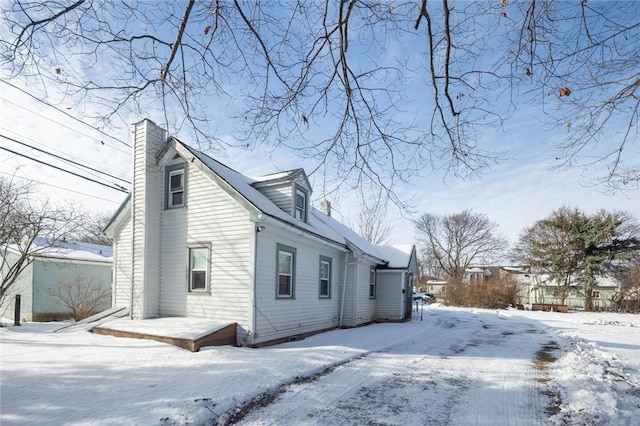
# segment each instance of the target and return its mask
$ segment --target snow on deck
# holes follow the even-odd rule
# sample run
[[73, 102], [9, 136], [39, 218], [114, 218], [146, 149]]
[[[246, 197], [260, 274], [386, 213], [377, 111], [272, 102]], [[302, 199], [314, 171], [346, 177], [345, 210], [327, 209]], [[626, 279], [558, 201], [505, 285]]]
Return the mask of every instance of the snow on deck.
[[101, 324], [100, 328], [109, 330], [142, 334], [153, 336], [181, 339], [196, 340], [222, 329], [234, 323], [231, 322], [213, 321], [209, 319], [177, 317], [164, 317], [162, 318], [146, 319], [142, 320], [118, 319]]

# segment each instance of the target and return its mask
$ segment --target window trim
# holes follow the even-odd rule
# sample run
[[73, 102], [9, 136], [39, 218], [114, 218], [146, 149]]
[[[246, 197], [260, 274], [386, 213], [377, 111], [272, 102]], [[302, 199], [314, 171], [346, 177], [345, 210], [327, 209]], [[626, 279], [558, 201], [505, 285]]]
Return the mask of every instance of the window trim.
[[[332, 295], [331, 289], [332, 273], [332, 258], [325, 256], [320, 255], [319, 260], [319, 274], [318, 278], [319, 290], [319, 298], [324, 299], [331, 299]], [[322, 294], [322, 283], [323, 279], [321, 274], [323, 262], [324, 263], [328, 264], [328, 277], [326, 278], [327, 282], [327, 294]]]
[[[293, 217], [306, 223], [308, 218], [309, 206], [309, 192], [303, 187], [297, 184], [294, 184], [293, 193]], [[302, 218], [297, 218], [298, 208], [297, 201], [298, 191], [304, 196], [304, 205], [302, 211]]]
[[[186, 165], [183, 163], [179, 164], [169, 165], [165, 167], [165, 174], [164, 197], [164, 205], [165, 209], [176, 209], [186, 207], [187, 183], [187, 178]], [[178, 174], [182, 174], [182, 192], [183, 194], [182, 199], [182, 203], [180, 204], [173, 205], [171, 201], [172, 199], [171, 195], [173, 194], [171, 190], [171, 177]]]
[[[296, 248], [277, 243], [276, 246], [276, 254], [275, 259], [276, 263], [275, 272], [275, 291], [276, 299], [295, 299], [296, 270], [296, 258], [297, 252]], [[286, 294], [284, 295], [280, 293], [280, 253], [282, 252], [291, 254], [292, 259], [291, 266], [291, 271], [290, 294]]]
[[[188, 293], [210, 293], [211, 258], [211, 247], [207, 244], [194, 244], [192, 245], [188, 245], [188, 252], [187, 289]], [[206, 266], [204, 270], [205, 274], [205, 289], [197, 288], [193, 288], [193, 272], [201, 271], [201, 269], [193, 270], [193, 250], [206, 250]]]
[[370, 267], [369, 288], [369, 298], [372, 299], [376, 299], [377, 285], [377, 275], [376, 270], [374, 267]]

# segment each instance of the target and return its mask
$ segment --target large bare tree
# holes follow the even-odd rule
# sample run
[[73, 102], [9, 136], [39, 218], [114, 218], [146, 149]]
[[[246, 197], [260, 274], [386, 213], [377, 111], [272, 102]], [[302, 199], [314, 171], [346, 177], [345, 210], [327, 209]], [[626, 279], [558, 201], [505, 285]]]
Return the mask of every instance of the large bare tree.
[[376, 196], [374, 187], [369, 191], [361, 191], [360, 194], [361, 199], [359, 208], [357, 210], [355, 219], [351, 218], [347, 221], [351, 229], [356, 229], [358, 233], [369, 242], [375, 245], [381, 245], [389, 243], [391, 235], [392, 227], [387, 214], [388, 205], [389, 201], [382, 191], [378, 191]]
[[506, 239], [497, 233], [497, 224], [490, 221], [486, 215], [466, 210], [462, 212], [443, 216], [425, 213], [416, 221], [416, 237], [422, 246], [424, 257], [435, 264], [454, 283], [461, 283], [465, 270], [473, 263], [490, 264], [498, 259], [507, 249], [508, 243]]
[[0, 304], [26, 268], [32, 263], [34, 255], [54, 247], [62, 240], [71, 235], [77, 224], [77, 215], [73, 210], [59, 207], [42, 198], [38, 198], [34, 189], [31, 185], [18, 183], [12, 178], [8, 179], [0, 177]]
[[531, 107], [558, 129], [557, 164], [587, 167], [594, 182], [616, 188], [639, 188], [638, 119], [640, 76], [640, 19], [635, 2], [572, 2], [548, 0], [509, 1], [429, 1], [329, 0], [262, 2], [235, 0], [189, 0], [181, 2], [86, 0], [18, 0], [5, 3], [1, 23], [0, 54], [3, 79], [23, 79], [39, 97], [58, 88], [82, 110], [98, 109], [96, 119], [107, 122], [122, 113], [146, 114], [159, 108], [165, 112], [165, 126], [175, 131], [187, 124], [198, 142], [224, 143], [211, 120], [213, 109], [229, 109], [242, 123], [247, 147], [263, 143], [289, 147], [301, 156], [314, 159], [328, 186], [367, 180], [389, 189], [426, 169], [441, 168], [463, 176], [485, 168], [505, 154], [484, 142], [483, 132], [501, 127], [517, 108]]

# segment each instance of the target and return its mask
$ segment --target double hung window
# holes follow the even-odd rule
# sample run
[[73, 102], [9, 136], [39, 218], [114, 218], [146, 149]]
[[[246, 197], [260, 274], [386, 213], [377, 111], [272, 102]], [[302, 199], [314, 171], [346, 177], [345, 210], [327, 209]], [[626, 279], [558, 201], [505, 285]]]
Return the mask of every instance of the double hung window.
[[303, 190], [299, 188], [296, 188], [295, 191], [294, 217], [305, 222], [306, 222], [307, 218], [307, 193]]
[[200, 291], [208, 291], [209, 259], [209, 247], [194, 247], [189, 249], [189, 291], [193, 292]]
[[278, 298], [294, 298], [295, 284], [295, 262], [296, 250], [297, 249], [278, 244], [277, 247], [277, 284], [276, 282], [277, 288], [276, 294]]
[[319, 298], [331, 298], [331, 267], [332, 265], [331, 258], [321, 256], [319, 266]]
[[176, 208], [185, 206], [185, 192], [186, 182], [185, 169], [183, 165], [177, 165], [175, 166], [167, 166], [165, 178], [165, 204], [166, 208]]
[[374, 268], [370, 268], [370, 278], [369, 297], [372, 299], [376, 298], [376, 271]]

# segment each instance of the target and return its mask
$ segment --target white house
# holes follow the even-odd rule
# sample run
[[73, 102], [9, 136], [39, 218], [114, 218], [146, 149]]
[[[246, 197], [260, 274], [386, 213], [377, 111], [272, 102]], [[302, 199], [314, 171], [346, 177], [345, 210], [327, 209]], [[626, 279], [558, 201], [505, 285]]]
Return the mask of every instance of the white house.
[[[572, 277], [571, 284], [566, 287], [553, 279], [547, 274], [541, 274], [533, 273], [523, 268], [503, 267], [502, 271], [513, 279], [517, 285], [519, 302], [525, 305], [552, 305], [563, 304], [572, 309], [584, 309], [586, 296], [576, 277]], [[609, 275], [596, 277], [596, 282], [592, 289], [593, 307], [597, 310], [610, 308], [614, 298], [621, 293], [621, 282]]]
[[418, 273], [414, 246], [375, 247], [330, 216], [330, 203], [324, 202], [324, 213], [310, 206], [312, 190], [304, 170], [300, 169], [250, 179], [172, 137], [165, 140], [165, 132], [148, 119], [135, 124], [133, 190], [105, 229], [114, 239], [113, 306], [129, 307], [131, 319], [167, 317], [193, 317], [236, 323], [236, 344], [254, 345], [301, 336], [336, 327], [352, 327], [376, 321], [398, 321], [411, 318], [411, 282]]
[[[67, 290], [77, 291], [88, 286], [95, 292], [109, 294], [112, 274], [112, 248], [108, 246], [77, 242], [58, 241], [53, 245], [46, 244], [38, 237], [28, 261], [29, 263], [10, 288], [0, 304], [0, 317], [14, 318], [16, 295], [20, 295], [20, 320], [33, 321], [51, 321], [71, 318], [71, 310], [56, 295], [60, 286], [66, 286]], [[22, 254], [14, 246], [0, 246], [0, 272], [4, 275]], [[109, 309], [111, 301], [107, 298], [96, 306], [97, 310]]]

